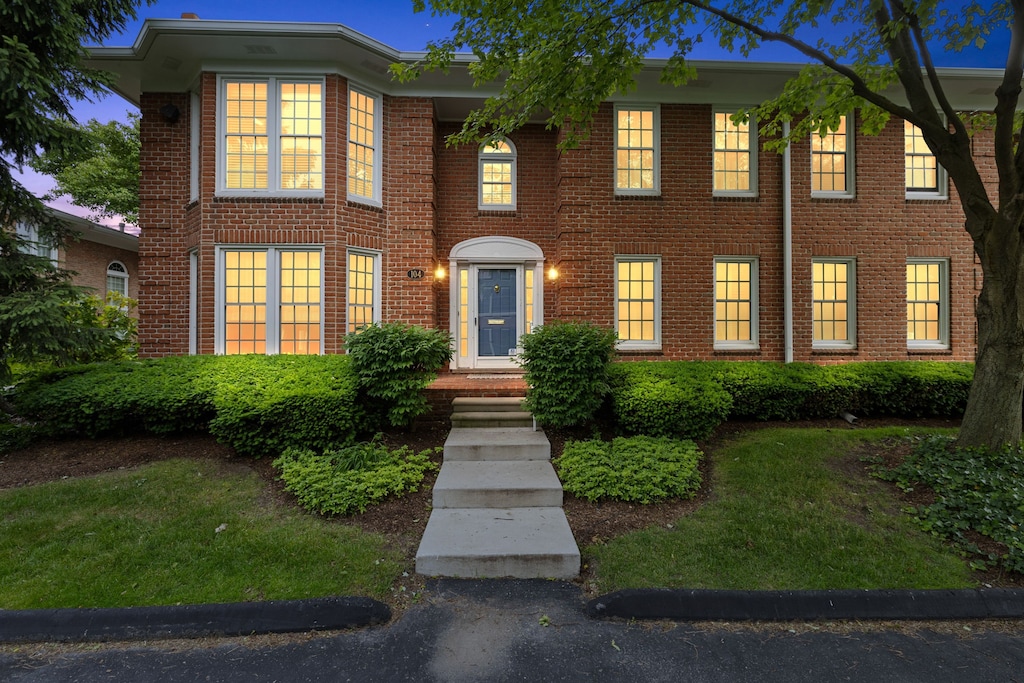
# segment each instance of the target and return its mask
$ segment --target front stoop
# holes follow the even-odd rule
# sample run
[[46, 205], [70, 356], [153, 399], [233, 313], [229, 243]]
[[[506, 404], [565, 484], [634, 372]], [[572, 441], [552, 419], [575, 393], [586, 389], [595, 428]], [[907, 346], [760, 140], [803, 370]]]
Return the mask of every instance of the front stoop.
[[423, 575], [469, 578], [547, 578], [570, 579], [577, 577], [580, 569], [580, 553], [562, 508], [562, 487], [550, 462], [550, 444], [542, 432], [529, 427], [512, 428], [453, 428], [446, 441], [444, 461], [433, 490], [433, 509], [416, 556], [416, 572]]

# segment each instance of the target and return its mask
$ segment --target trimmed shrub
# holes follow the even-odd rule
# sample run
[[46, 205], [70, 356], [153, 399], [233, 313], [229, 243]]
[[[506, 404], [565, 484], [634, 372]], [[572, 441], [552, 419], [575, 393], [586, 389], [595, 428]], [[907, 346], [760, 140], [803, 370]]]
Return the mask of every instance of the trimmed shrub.
[[522, 352], [519, 361], [525, 370], [525, 379], [528, 385], [525, 406], [540, 424], [557, 428], [579, 425], [592, 420], [609, 392], [607, 367], [614, 354], [615, 333], [588, 322], [572, 322], [554, 321], [537, 328], [521, 338]]
[[566, 442], [562, 456], [553, 462], [567, 492], [592, 502], [604, 498], [647, 504], [673, 498], [692, 498], [700, 487], [701, 478], [698, 466], [702, 454], [692, 441], [637, 436], [626, 438], [619, 437], [610, 442], [595, 440]]
[[290, 448], [272, 463], [280, 471], [286, 490], [294, 494], [304, 508], [326, 515], [347, 515], [364, 512], [371, 505], [391, 496], [417, 491], [427, 471], [438, 468], [430, 456], [442, 452], [440, 447], [415, 454], [407, 446], [393, 451], [374, 443], [364, 443], [318, 453], [309, 448]]
[[366, 416], [358, 399], [358, 383], [349, 357], [340, 355], [308, 356], [225, 356], [217, 371], [203, 379], [212, 385], [217, 415], [209, 423], [209, 430], [218, 440], [231, 446], [240, 454], [254, 456], [276, 456], [291, 447], [306, 447], [320, 450], [352, 443], [359, 435], [367, 433]]
[[396, 323], [386, 323], [382, 325], [374, 324], [346, 337], [345, 347], [353, 362], [353, 368], [358, 378], [360, 392], [364, 395], [367, 408], [371, 415], [394, 426], [406, 426], [430, 408], [423, 391], [436, 377], [438, 372], [452, 357], [451, 338], [447, 332]]
[[726, 419], [733, 402], [729, 394], [717, 383], [711, 379], [697, 380], [690, 378], [682, 381], [655, 377], [641, 370], [617, 373], [616, 387], [612, 395], [612, 406], [617, 427], [625, 434], [643, 434], [651, 436], [675, 436], [694, 439], [705, 438]]

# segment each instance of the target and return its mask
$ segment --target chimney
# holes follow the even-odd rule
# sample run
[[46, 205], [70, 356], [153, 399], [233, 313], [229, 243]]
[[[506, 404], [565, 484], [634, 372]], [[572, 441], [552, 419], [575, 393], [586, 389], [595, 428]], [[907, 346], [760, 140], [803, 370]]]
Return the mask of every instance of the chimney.
[[119, 230], [122, 232], [126, 231], [125, 230], [125, 224], [124, 222], [120, 222], [118, 225]]
[[182, 12], [180, 19], [188, 19], [197, 20], [200, 18], [196, 13], [190, 12]]

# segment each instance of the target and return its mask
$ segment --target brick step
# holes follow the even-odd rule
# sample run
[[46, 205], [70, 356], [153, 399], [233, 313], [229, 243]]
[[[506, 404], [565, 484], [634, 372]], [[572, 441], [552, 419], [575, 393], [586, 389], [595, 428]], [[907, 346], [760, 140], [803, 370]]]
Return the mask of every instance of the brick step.
[[550, 462], [546, 460], [526, 460], [522, 461], [448, 461], [443, 464], [433, 488], [433, 508], [497, 508], [561, 506], [563, 498], [562, 486]]
[[454, 412], [451, 416], [451, 424], [453, 429], [476, 428], [513, 428], [517, 427], [532, 428], [534, 424], [531, 413], [523, 411], [506, 411], [500, 412], [488, 411], [480, 412]]
[[424, 575], [469, 578], [498, 578], [502, 577], [570, 579], [578, 577], [580, 567], [580, 553], [564, 513], [560, 507], [521, 507], [500, 509], [461, 508], [433, 509], [416, 556], [416, 572]]
[[444, 461], [485, 461], [550, 460], [550, 443], [542, 431], [535, 430], [531, 427], [495, 428], [452, 428], [444, 444]]

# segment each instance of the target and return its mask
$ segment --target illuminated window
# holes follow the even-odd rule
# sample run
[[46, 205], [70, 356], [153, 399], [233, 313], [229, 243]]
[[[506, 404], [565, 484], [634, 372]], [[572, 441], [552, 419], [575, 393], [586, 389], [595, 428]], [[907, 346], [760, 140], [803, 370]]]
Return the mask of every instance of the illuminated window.
[[812, 196], [852, 196], [854, 192], [853, 133], [849, 127], [848, 116], [842, 116], [837, 126], [833, 129], [829, 129], [823, 137], [817, 130], [811, 134], [811, 184]]
[[323, 194], [323, 83], [269, 78], [263, 79], [222, 81], [222, 98], [220, 170], [220, 190], [227, 194], [266, 192], [286, 194]]
[[615, 323], [619, 348], [626, 349], [661, 348], [660, 303], [660, 258], [655, 256], [620, 256], [615, 259], [616, 287], [616, 302]]
[[108, 264], [106, 275], [106, 294], [115, 293], [127, 298], [128, 294], [128, 273], [124, 264], [118, 261], [114, 261]]
[[516, 186], [517, 158], [515, 146], [508, 140], [497, 140], [491, 143], [481, 146], [478, 157], [479, 175], [478, 206], [479, 210], [516, 210]]
[[813, 346], [817, 348], [846, 348], [853, 347], [855, 343], [855, 261], [851, 259], [815, 259], [812, 263], [812, 308]]
[[223, 248], [218, 251], [221, 280], [219, 287], [218, 351], [227, 354], [258, 353], [318, 354], [322, 352], [322, 252], [318, 249], [277, 247]]
[[347, 190], [349, 198], [358, 201], [380, 202], [381, 167], [379, 150], [381, 146], [380, 98], [355, 89], [349, 88], [348, 127]]
[[715, 271], [715, 286], [714, 347], [720, 349], [757, 349], [758, 339], [757, 296], [757, 260], [750, 258], [717, 258], [714, 263]]
[[948, 319], [949, 315], [948, 280], [948, 261], [944, 259], [908, 259], [906, 267], [907, 278], [907, 338], [909, 347], [928, 348], [948, 348]]
[[660, 137], [659, 125], [660, 111], [658, 107], [637, 107], [631, 108], [617, 106], [615, 110], [616, 130], [615, 155], [615, 190], [617, 194], [642, 194], [655, 195], [660, 192]]
[[736, 112], [716, 111], [714, 115], [713, 158], [713, 193], [717, 195], [729, 195], [752, 196], [757, 194], [756, 163], [756, 126], [753, 117], [742, 123], [734, 123], [732, 119]]
[[920, 129], [912, 123], [905, 121], [904, 126], [905, 156], [905, 180], [907, 197], [931, 198], [942, 197], [946, 195], [946, 179], [944, 169], [938, 165], [937, 161], [924, 139]]
[[347, 329], [349, 333], [356, 332], [367, 326], [380, 321], [380, 254], [376, 252], [349, 250], [348, 255], [347, 286]]

